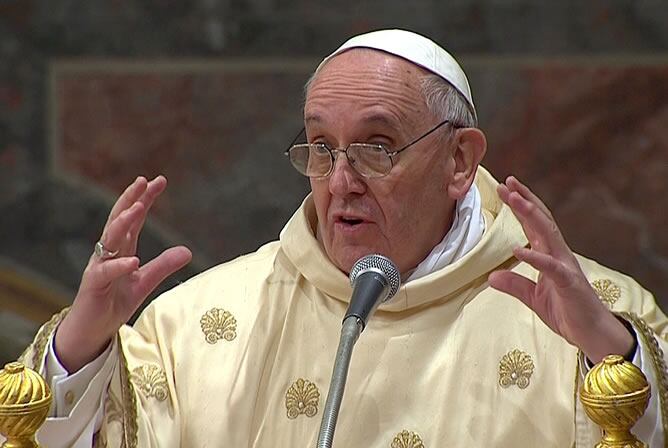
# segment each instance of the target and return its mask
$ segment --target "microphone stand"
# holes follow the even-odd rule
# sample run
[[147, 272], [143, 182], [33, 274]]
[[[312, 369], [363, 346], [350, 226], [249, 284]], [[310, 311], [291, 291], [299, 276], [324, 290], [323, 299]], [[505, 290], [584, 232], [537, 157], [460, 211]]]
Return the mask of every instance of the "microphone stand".
[[368, 255], [357, 261], [351, 270], [350, 277], [353, 288], [352, 297], [342, 323], [341, 334], [334, 365], [331, 381], [320, 427], [317, 448], [332, 448], [334, 433], [343, 396], [352, 353], [354, 346], [365, 327], [367, 321], [380, 303], [392, 297], [398, 289], [400, 284], [400, 275], [394, 263], [382, 255]]
[[330, 385], [321, 423], [317, 446], [317, 448], [331, 448], [338, 416], [343, 396], [353, 348], [364, 328], [364, 322], [358, 317], [353, 315], [344, 319], [342, 326], [340, 340], [336, 356]]

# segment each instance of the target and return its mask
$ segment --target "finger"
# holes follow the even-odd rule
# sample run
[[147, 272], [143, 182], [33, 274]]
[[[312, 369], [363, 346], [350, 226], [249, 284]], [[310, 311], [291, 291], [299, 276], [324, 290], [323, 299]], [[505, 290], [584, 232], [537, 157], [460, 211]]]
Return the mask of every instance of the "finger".
[[567, 257], [570, 251], [556, 223], [551, 217], [547, 215], [535, 204], [522, 197], [519, 193], [512, 191], [508, 197], [508, 204], [520, 222], [528, 237], [533, 248], [553, 255], [559, 257]]
[[122, 194], [121, 194], [112, 208], [107, 220], [107, 225], [109, 224], [125, 210], [131, 207], [141, 196], [147, 188], [147, 179], [140, 175], [133, 183], [128, 186]]
[[568, 287], [572, 282], [572, 275], [562, 262], [561, 262], [554, 257], [548, 254], [526, 248], [517, 248], [512, 251], [516, 258], [521, 261], [526, 262], [543, 274], [550, 278], [559, 287]]
[[500, 183], [497, 187], [497, 193], [503, 202], [510, 206], [510, 198], [513, 192], [519, 195], [529, 203], [538, 208], [550, 221], [555, 222], [551, 212], [541, 199], [530, 190], [527, 186], [522, 183], [514, 176], [509, 176], [504, 183]]
[[506, 204], [508, 204], [508, 200], [510, 193], [510, 191], [507, 186], [503, 183], [499, 183], [497, 186], [497, 193], [501, 200]]
[[107, 226], [101, 238], [102, 244], [109, 250], [113, 252], [119, 250], [122, 255], [130, 255], [135, 253], [134, 248], [128, 246], [126, 238], [129, 231], [137, 221], [141, 220], [145, 213], [143, 204], [136, 202], [128, 209], [123, 211]]
[[139, 219], [135, 221], [128, 231], [127, 238], [129, 246], [129, 250], [132, 254], [136, 252], [139, 235], [143, 227], [149, 211], [155, 202], [156, 198], [164, 191], [167, 185], [167, 180], [161, 174], [148, 183], [146, 190], [139, 200], [144, 206], [144, 210], [143, 214]]
[[506, 180], [506, 184], [509, 191], [516, 191], [523, 197], [537, 206], [548, 216], [552, 219], [552, 215], [549, 209], [542, 200], [525, 185], [521, 182], [514, 176], [509, 176]]
[[122, 257], [106, 260], [103, 262], [92, 265], [86, 273], [85, 277], [81, 282], [87, 284], [94, 289], [100, 289], [105, 288], [111, 283], [121, 277], [129, 274], [137, 270], [139, 266], [139, 259], [136, 257]]
[[536, 283], [533, 281], [519, 274], [506, 270], [492, 272], [488, 278], [491, 287], [517, 298], [531, 308], [534, 308], [533, 304], [534, 300]]
[[137, 280], [133, 288], [133, 292], [136, 297], [146, 297], [166, 278], [186, 265], [192, 258], [192, 254], [190, 250], [183, 246], [178, 246], [167, 250], [141, 268], [137, 274]]
[[167, 180], [164, 176], [160, 175], [148, 182], [146, 189], [138, 200], [143, 203], [148, 210], [152, 206], [155, 200], [165, 189], [167, 185]]

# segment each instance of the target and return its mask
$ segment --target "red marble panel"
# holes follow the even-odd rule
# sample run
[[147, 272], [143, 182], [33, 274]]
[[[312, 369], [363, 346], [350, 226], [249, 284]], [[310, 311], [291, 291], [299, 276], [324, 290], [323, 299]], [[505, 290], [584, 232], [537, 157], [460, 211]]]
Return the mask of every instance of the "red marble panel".
[[[301, 89], [308, 73], [284, 73], [278, 63], [275, 72], [195, 70], [174, 73], [154, 69], [108, 72], [67, 70], [56, 77], [57, 138], [54, 157], [55, 170], [65, 176], [74, 176], [117, 193], [138, 174], [166, 173], [171, 186], [157, 207], [156, 213], [162, 225], [174, 232], [175, 240], [186, 239], [213, 263], [253, 249], [261, 242], [274, 238], [307, 189], [304, 181], [293, 173], [281, 153], [300, 126]], [[631, 275], [654, 292], [668, 309], [668, 106], [668, 65], [601, 64], [575, 62], [502, 65], [490, 61], [469, 68], [475, 98], [490, 147], [484, 163], [499, 178], [512, 173], [527, 182], [550, 206], [574, 250]]]
[[260, 242], [273, 239], [305, 193], [305, 182], [291, 168], [283, 152], [302, 124], [301, 117], [302, 86], [308, 74], [254, 72], [250, 70], [243, 72], [213, 71], [206, 67], [176, 72], [155, 70], [146, 65], [146, 70], [116, 70], [109, 72], [71, 70], [56, 76], [56, 126], [58, 130], [53, 161], [55, 171], [65, 177], [74, 176], [116, 195], [138, 175], [153, 176], [162, 173], [168, 178], [169, 187], [152, 212], [165, 228], [173, 232], [175, 240], [187, 241], [210, 263], [230, 258], [241, 252], [253, 250]]
[[494, 105], [486, 111], [490, 147], [486, 163], [499, 178], [512, 173], [529, 183], [551, 208], [570, 244], [578, 251], [607, 265], [630, 274], [656, 293], [664, 308], [668, 308], [668, 159], [668, 66], [596, 65], [550, 65], [499, 69], [496, 74], [514, 94], [499, 101], [487, 98]]

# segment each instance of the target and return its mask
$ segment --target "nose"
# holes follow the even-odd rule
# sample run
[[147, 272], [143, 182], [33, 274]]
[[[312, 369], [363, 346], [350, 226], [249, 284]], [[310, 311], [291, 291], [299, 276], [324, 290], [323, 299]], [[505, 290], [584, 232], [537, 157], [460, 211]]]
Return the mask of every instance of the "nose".
[[363, 178], [350, 164], [345, 154], [338, 151], [335, 155], [334, 165], [329, 178], [329, 189], [331, 194], [342, 196], [352, 193], [363, 194], [367, 188]]

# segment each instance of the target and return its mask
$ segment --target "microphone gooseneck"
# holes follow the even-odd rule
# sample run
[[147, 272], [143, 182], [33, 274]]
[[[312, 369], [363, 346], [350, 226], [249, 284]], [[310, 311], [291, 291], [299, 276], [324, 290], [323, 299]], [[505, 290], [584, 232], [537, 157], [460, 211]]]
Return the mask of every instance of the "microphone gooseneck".
[[400, 273], [392, 261], [381, 255], [367, 255], [356, 262], [350, 273], [350, 280], [353, 287], [353, 291], [349, 305], [343, 320], [341, 334], [334, 365], [333, 371], [318, 438], [317, 448], [331, 448], [332, 444], [340, 407], [342, 400], [353, 348], [360, 335], [364, 329], [368, 320], [379, 304], [393, 298], [400, 286]]

